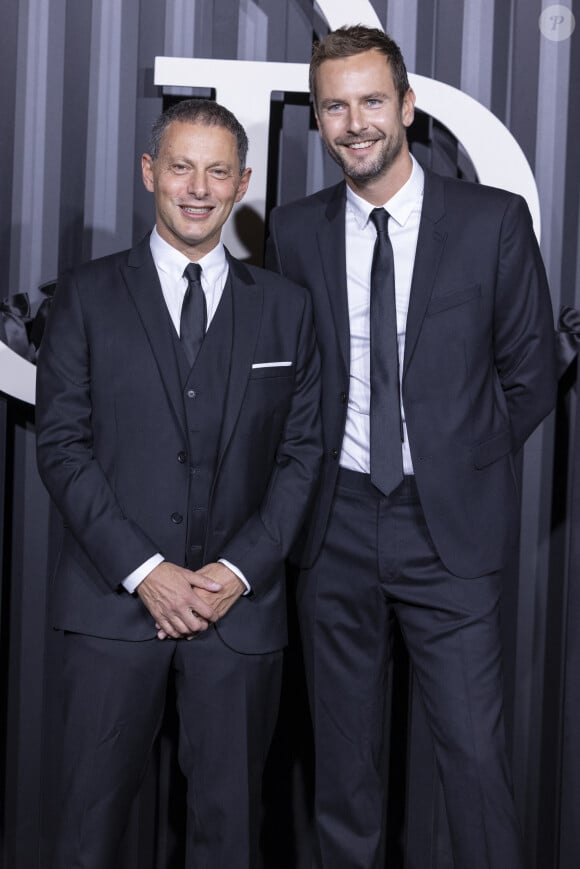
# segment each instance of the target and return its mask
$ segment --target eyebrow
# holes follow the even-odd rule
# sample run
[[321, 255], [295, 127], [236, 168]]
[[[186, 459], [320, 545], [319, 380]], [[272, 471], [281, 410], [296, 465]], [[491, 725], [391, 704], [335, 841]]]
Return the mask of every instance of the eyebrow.
[[[373, 99], [388, 99], [389, 95], [384, 92], [376, 91], [368, 94], [364, 94], [360, 97], [357, 97], [358, 101], [367, 101]], [[319, 104], [324, 107], [338, 103], [344, 103], [348, 101], [344, 98], [340, 97], [333, 98], [329, 97], [321, 100]]]
[[[194, 166], [196, 164], [188, 157], [176, 155], [172, 155], [167, 158], [169, 164], [180, 163], [190, 166]], [[232, 165], [225, 160], [217, 160], [205, 166], [208, 168], [218, 168], [231, 169]]]

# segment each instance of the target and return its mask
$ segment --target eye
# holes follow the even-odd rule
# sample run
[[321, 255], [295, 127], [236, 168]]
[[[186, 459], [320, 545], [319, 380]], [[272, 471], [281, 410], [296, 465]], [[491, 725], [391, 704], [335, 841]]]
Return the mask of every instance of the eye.
[[171, 165], [171, 171], [177, 174], [185, 174], [188, 170], [188, 165], [181, 163], [175, 163]]
[[334, 104], [330, 104], [325, 107], [325, 111], [328, 113], [336, 113], [342, 109], [342, 104], [338, 103], [332, 103]]
[[216, 181], [226, 181], [233, 176], [232, 169], [228, 166], [212, 166], [210, 170], [211, 177], [216, 179]]
[[367, 101], [367, 105], [372, 108], [377, 107], [381, 105], [381, 100], [377, 98], [369, 98]]

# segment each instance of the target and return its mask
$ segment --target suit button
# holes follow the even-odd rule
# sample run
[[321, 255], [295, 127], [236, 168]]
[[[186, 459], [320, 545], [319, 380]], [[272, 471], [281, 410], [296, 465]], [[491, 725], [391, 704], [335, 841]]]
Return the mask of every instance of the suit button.
[[186, 393], [186, 394], [189, 399], [193, 399], [196, 398], [196, 391], [192, 389], [188, 389]]
[[177, 461], [182, 464], [184, 464], [187, 460], [187, 453], [184, 451], [180, 451], [177, 455]]
[[179, 513], [175, 512], [171, 514], [171, 521], [175, 524], [181, 524], [183, 520], [183, 516]]
[[330, 451], [330, 455], [333, 459], [337, 459], [339, 454], [338, 449], [334, 448], [333, 447]]
[[340, 393], [340, 401], [343, 405], [344, 404], [347, 402], [347, 393], [343, 391], [343, 392]]

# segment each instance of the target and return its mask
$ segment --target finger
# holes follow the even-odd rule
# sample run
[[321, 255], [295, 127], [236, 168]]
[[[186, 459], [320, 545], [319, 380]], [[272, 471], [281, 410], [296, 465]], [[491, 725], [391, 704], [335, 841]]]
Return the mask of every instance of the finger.
[[191, 595], [190, 610], [196, 617], [206, 622], [206, 628], [208, 622], [212, 622], [216, 620], [215, 604], [206, 602], [201, 596], [195, 595], [195, 593]]
[[174, 639], [178, 639], [191, 633], [191, 628], [188, 622], [186, 615], [182, 616], [176, 613], [171, 613], [173, 614], [158, 618], [160, 629], [159, 630]]
[[186, 633], [188, 635], [195, 634], [205, 630], [209, 627], [209, 620], [206, 618], [194, 608], [190, 606], [182, 616], [183, 622], [187, 625], [188, 629]]
[[207, 591], [216, 592], [222, 589], [222, 584], [213, 579], [209, 576], [198, 570], [197, 572], [193, 573], [190, 579], [191, 586], [207, 590]]

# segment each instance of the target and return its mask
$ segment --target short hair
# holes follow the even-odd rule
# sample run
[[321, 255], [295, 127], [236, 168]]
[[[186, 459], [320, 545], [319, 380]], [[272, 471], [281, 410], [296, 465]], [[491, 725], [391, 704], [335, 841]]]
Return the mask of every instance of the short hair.
[[354, 26], [343, 27], [331, 32], [321, 40], [314, 44], [309, 71], [309, 84], [315, 110], [317, 101], [316, 88], [316, 74], [322, 63], [327, 60], [345, 58], [372, 50], [377, 50], [385, 56], [390, 66], [394, 82], [401, 104], [410, 87], [406, 68], [400, 48], [384, 31], [359, 24]]
[[160, 151], [163, 137], [168, 126], [173, 122], [190, 123], [196, 123], [207, 126], [219, 126], [225, 128], [233, 134], [237, 143], [237, 150], [240, 167], [240, 174], [245, 171], [248, 146], [248, 140], [247, 135], [243, 127], [231, 111], [213, 100], [201, 98], [193, 98], [177, 102], [164, 111], [155, 121], [151, 130], [149, 144], [149, 153], [152, 159], [156, 160]]

